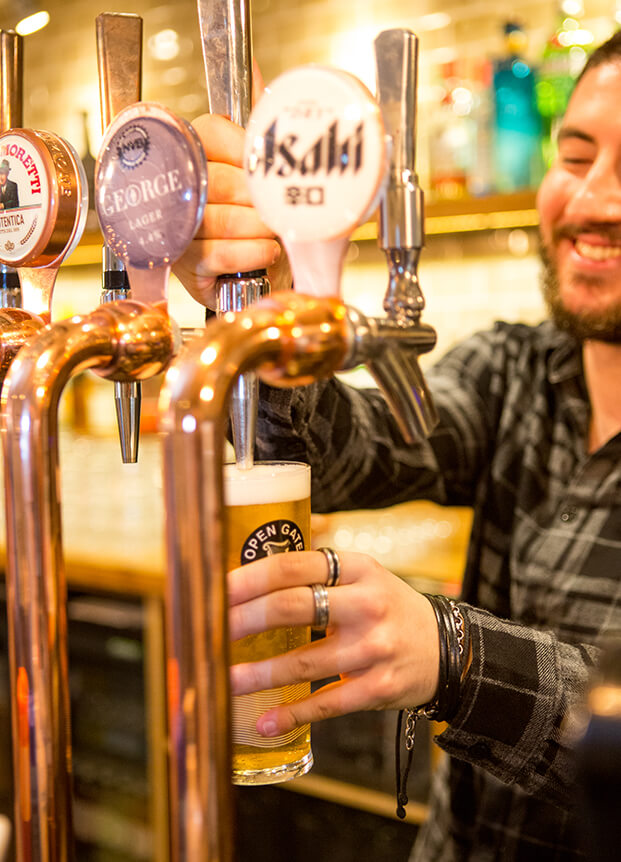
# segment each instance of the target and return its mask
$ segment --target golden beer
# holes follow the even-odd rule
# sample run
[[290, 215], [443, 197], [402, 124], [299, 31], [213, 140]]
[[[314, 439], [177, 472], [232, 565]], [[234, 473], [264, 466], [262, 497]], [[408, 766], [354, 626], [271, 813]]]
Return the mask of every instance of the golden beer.
[[[294, 462], [264, 462], [255, 464], [250, 470], [241, 470], [234, 464], [225, 465], [224, 478], [225, 520], [227, 544], [227, 570], [273, 554], [306, 550], [310, 549], [310, 466]], [[291, 733], [267, 739], [256, 732], [256, 722], [259, 716], [272, 707], [304, 698], [310, 693], [310, 683], [302, 683], [235, 697], [232, 704], [233, 782], [237, 784], [268, 784], [284, 781], [302, 775], [312, 767], [313, 759], [310, 744], [310, 725], [295, 729]], [[232, 644], [232, 663], [254, 661], [271, 657], [308, 643], [310, 639], [310, 627], [289, 627], [249, 636]]]

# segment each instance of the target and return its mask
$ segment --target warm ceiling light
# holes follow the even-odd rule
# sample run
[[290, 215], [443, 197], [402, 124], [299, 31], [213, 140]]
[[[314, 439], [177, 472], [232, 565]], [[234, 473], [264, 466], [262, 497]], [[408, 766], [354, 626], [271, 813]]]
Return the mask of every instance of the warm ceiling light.
[[49, 23], [50, 17], [49, 13], [46, 11], [40, 11], [24, 18], [16, 26], [16, 31], [19, 35], [24, 36], [29, 35], [43, 28]]

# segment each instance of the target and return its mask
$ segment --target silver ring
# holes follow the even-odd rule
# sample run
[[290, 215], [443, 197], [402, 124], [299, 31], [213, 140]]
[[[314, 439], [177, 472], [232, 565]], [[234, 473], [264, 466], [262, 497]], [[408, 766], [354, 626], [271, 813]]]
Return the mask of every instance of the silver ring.
[[321, 584], [311, 584], [310, 588], [313, 594], [314, 608], [314, 617], [312, 625], [313, 630], [321, 632], [325, 632], [329, 622], [330, 612], [328, 591], [325, 585]]
[[319, 551], [323, 553], [328, 563], [328, 577], [326, 582], [326, 586], [329, 587], [337, 586], [340, 579], [340, 561], [338, 555], [333, 549], [326, 547], [318, 548]]

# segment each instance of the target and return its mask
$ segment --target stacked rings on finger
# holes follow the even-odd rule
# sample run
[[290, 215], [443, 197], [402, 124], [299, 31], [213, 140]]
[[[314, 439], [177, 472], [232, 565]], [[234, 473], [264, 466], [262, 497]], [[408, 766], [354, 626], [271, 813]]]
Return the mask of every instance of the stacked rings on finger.
[[325, 585], [321, 584], [311, 584], [310, 588], [313, 594], [314, 608], [314, 617], [312, 625], [313, 630], [319, 632], [325, 632], [329, 622], [330, 613], [328, 591]]
[[327, 547], [323, 547], [318, 549], [325, 556], [328, 563], [328, 577], [326, 583], [326, 587], [332, 587], [338, 585], [340, 578], [340, 561], [338, 555], [333, 549]]

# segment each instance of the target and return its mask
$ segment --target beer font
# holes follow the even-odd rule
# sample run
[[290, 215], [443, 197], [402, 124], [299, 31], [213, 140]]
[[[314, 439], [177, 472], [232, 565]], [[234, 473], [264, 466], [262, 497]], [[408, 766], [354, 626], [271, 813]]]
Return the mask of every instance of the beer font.
[[[423, 423], [420, 388], [389, 380], [397, 357], [424, 353], [435, 345], [435, 331], [415, 317], [374, 320], [346, 306], [337, 298], [345, 237], [379, 199], [388, 168], [380, 110], [360, 83], [347, 76], [321, 70], [323, 87], [298, 106], [295, 91], [312, 72], [304, 70], [288, 93], [272, 84], [269, 95], [283, 98], [274, 112], [264, 94], [248, 123], [246, 161], [254, 201], [266, 221], [282, 236], [290, 255], [299, 251], [304, 264], [294, 276], [299, 291], [298, 275], [311, 296], [289, 291], [263, 299], [237, 317], [228, 315], [207, 325], [204, 334], [186, 345], [168, 369], [159, 404], [163, 439], [168, 567], [167, 612], [172, 633], [168, 655], [171, 770], [171, 837], [174, 862], [231, 862], [233, 855], [233, 825], [230, 777], [232, 750], [228, 667], [230, 659], [227, 613], [223, 455], [228, 402], [240, 369], [256, 369], [259, 377], [276, 386], [301, 386], [362, 363], [369, 365], [383, 389], [406, 439], [413, 440], [430, 428], [434, 417]], [[404, 76], [404, 63], [415, 63], [415, 52], [402, 50], [384, 55], [384, 41], [376, 50], [387, 75]], [[353, 181], [353, 204], [342, 194], [339, 213], [331, 192], [330, 182], [348, 182], [370, 154], [370, 173]], [[347, 107], [323, 113], [326, 94], [338, 90]], [[322, 124], [302, 139], [299, 121], [309, 114]], [[391, 31], [403, 47], [417, 37], [408, 30]], [[312, 219], [313, 208], [325, 206], [323, 219]], [[288, 139], [284, 125], [298, 123]], [[415, 82], [416, 76], [408, 67], [406, 80]], [[270, 198], [259, 199], [270, 182]]]
[[[178, 330], [167, 315], [167, 283], [171, 265], [189, 243], [200, 220], [205, 199], [206, 168], [203, 150], [188, 124], [159, 106], [140, 104], [121, 112], [109, 128], [96, 164], [96, 204], [106, 242], [125, 264], [135, 299], [107, 303], [85, 315], [54, 323], [32, 338], [12, 363], [3, 392], [6, 432], [3, 438], [6, 485], [7, 544], [7, 578], [15, 595], [10, 597], [14, 720], [14, 760], [16, 775], [17, 862], [67, 862], [74, 858], [71, 809], [71, 745], [68, 703], [65, 584], [62, 544], [58, 458], [58, 404], [63, 388], [73, 374], [90, 367], [113, 381], [145, 380], [163, 370], [178, 344]], [[49, 136], [10, 132], [8, 146], [22, 147], [22, 140], [49, 143]], [[35, 230], [32, 241], [37, 249], [47, 240], [44, 252], [57, 261], [57, 246], [45, 234], [39, 241]], [[33, 166], [29, 177], [34, 185], [39, 164], [31, 155]], [[42, 189], [51, 174], [39, 172]], [[31, 154], [23, 145], [24, 161]]]
[[[3, 390], [9, 616], [14, 747], [17, 862], [69, 862], [74, 858], [71, 804], [71, 762], [64, 570], [60, 505], [57, 412], [62, 389], [73, 374], [88, 368], [120, 384], [133, 384], [168, 368], [160, 399], [167, 538], [166, 634], [171, 801], [171, 843], [174, 862], [233, 862], [232, 763], [235, 780], [257, 782], [305, 772], [312, 763], [308, 728], [269, 749], [254, 732], [253, 723], [264, 705], [251, 703], [250, 731], [242, 722], [247, 704], [231, 706], [228, 665], [248, 644], [229, 644], [226, 570], [259, 555], [310, 547], [308, 475], [295, 493], [263, 498], [255, 513], [247, 489], [240, 510], [246, 531], [226, 554], [225, 535], [234, 535], [236, 479], [252, 483], [251, 457], [240, 458], [235, 480], [225, 474], [223, 458], [228, 411], [243, 370], [281, 387], [300, 386], [365, 363], [383, 390], [407, 440], [429, 431], [435, 416], [416, 360], [435, 344], [435, 332], [419, 320], [423, 304], [415, 271], [422, 242], [422, 200], [414, 169], [412, 89], [416, 84], [416, 37], [407, 30], [393, 30], [377, 39], [378, 101], [352, 75], [321, 67], [297, 69], [277, 80], [248, 120], [247, 170], [253, 197], [266, 222], [283, 238], [293, 265], [296, 290], [262, 298], [235, 314], [224, 313], [178, 351], [180, 336], [166, 309], [170, 268], [191, 240], [202, 218], [207, 179], [203, 149], [191, 126], [160, 105], [138, 102], [110, 107], [114, 87], [103, 73], [105, 136], [96, 164], [96, 208], [110, 260], [109, 277], [125, 271], [133, 297], [105, 303], [89, 314], [49, 324], [28, 339], [10, 366]], [[3, 126], [0, 130], [0, 168], [17, 187], [18, 203], [0, 213], [0, 263], [18, 272], [25, 308], [42, 323], [49, 318], [52, 290], [60, 263], [79, 241], [86, 217], [86, 181], [73, 147], [53, 134]], [[381, 244], [387, 251], [390, 275], [385, 318], [368, 318], [339, 300], [340, 274], [349, 234], [380, 202], [382, 206]], [[216, 27], [202, 28], [212, 111], [223, 62], [233, 75], [220, 89], [247, 106], [250, 93], [236, 94], [240, 79], [249, 88], [249, 50], [228, 52], [226, 62], [216, 52]], [[207, 12], [221, 14], [225, 3], [198, 3], [203, 25]], [[235, 32], [243, 32], [246, 10], [242, 3], [233, 14]], [[403, 357], [416, 382], [413, 388], [398, 367]], [[288, 646], [308, 637], [306, 630], [285, 635]], [[245, 405], [255, 397], [247, 391], [240, 395]], [[134, 15], [119, 23], [135, 27]]]

